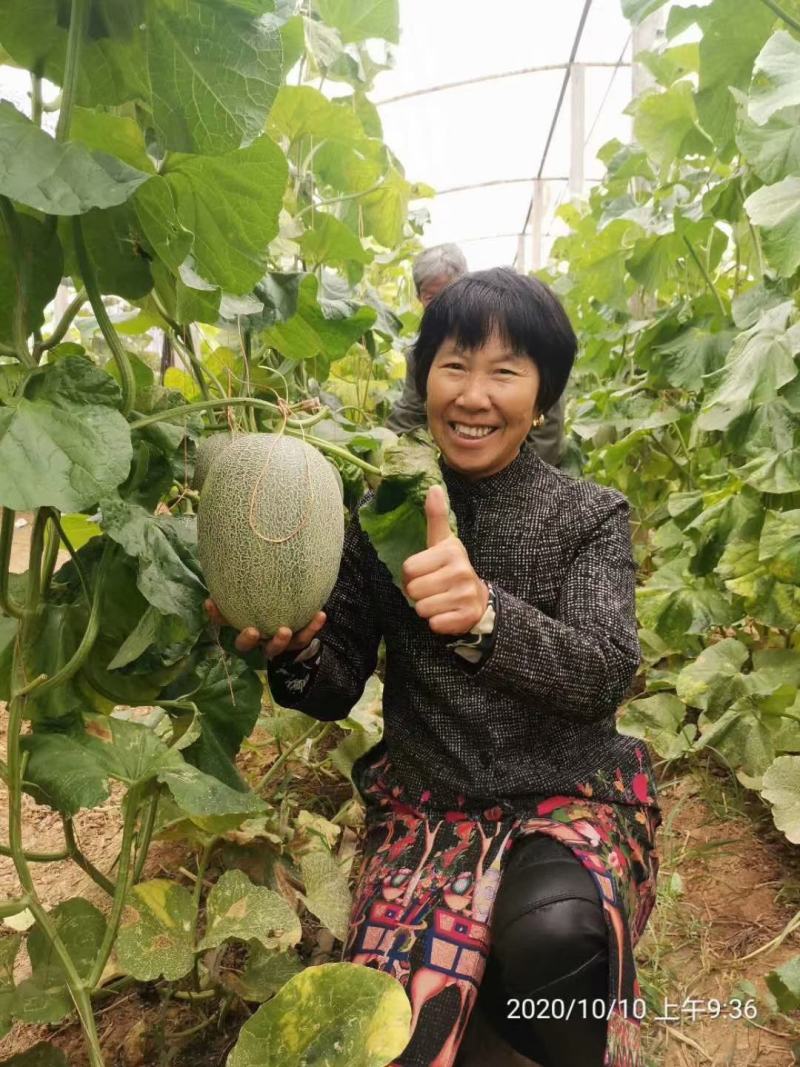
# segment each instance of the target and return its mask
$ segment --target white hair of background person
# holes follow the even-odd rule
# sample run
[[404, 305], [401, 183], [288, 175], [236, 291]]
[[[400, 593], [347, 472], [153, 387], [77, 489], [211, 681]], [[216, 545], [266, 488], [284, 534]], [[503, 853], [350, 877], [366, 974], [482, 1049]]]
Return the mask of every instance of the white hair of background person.
[[414, 261], [412, 272], [413, 280], [418, 294], [425, 283], [444, 277], [454, 280], [468, 271], [467, 261], [461, 249], [453, 243], [444, 243], [427, 249], [418, 255]]

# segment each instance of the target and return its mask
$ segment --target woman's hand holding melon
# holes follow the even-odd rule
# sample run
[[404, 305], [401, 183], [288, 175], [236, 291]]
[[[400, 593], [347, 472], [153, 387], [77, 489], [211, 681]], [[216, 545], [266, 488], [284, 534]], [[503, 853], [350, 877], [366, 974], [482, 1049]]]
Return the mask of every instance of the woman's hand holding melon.
[[[323, 627], [326, 621], [326, 614], [320, 610], [305, 627], [294, 633], [287, 627], [281, 627], [272, 638], [266, 639], [254, 626], [241, 630], [235, 640], [235, 647], [239, 652], [246, 653], [261, 645], [267, 658], [271, 660], [285, 652], [298, 652], [307, 647]], [[212, 599], [207, 599], [204, 606], [211, 622], [218, 626], [229, 625]]]
[[488, 604], [489, 589], [473, 568], [463, 543], [453, 534], [448, 521], [448, 508], [444, 494], [439, 486], [429, 488], [425, 503], [427, 523], [427, 549], [408, 558], [402, 568], [404, 589], [408, 597], [415, 602], [415, 610], [420, 617], [427, 620], [431, 630], [437, 634], [456, 635], [467, 633], [482, 617]]

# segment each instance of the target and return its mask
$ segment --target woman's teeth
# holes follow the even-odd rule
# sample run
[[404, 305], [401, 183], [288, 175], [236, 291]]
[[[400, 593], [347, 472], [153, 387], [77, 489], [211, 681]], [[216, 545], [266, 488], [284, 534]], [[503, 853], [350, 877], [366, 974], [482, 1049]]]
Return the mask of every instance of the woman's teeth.
[[451, 426], [459, 435], [472, 438], [480, 438], [485, 437], [492, 433], [496, 427], [490, 426], [477, 427], [464, 425], [465, 424], [452, 423]]

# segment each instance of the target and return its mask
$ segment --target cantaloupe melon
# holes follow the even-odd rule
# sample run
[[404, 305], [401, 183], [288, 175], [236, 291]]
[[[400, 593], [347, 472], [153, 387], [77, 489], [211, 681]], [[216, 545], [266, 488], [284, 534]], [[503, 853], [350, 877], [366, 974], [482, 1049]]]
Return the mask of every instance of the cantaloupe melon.
[[199, 492], [202, 488], [211, 465], [216, 457], [230, 444], [233, 439], [232, 434], [228, 431], [219, 431], [203, 438], [197, 447], [192, 488]]
[[198, 555], [210, 594], [226, 619], [237, 629], [253, 626], [270, 637], [283, 625], [295, 631], [307, 624], [328, 598], [337, 578], [343, 546], [344, 520], [341, 494], [332, 467], [319, 451], [301, 440], [272, 434], [246, 434], [236, 438], [215, 458], [203, 485], [198, 511]]

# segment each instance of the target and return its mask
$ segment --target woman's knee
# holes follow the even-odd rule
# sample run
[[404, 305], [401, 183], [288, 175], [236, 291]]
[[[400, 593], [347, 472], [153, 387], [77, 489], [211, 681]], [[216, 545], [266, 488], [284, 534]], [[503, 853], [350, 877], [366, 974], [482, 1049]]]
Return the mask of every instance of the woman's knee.
[[553, 838], [526, 839], [510, 858], [507, 874], [501, 883], [492, 923], [492, 951], [510, 993], [529, 994], [572, 976], [578, 984], [582, 971], [586, 980], [596, 984], [589, 976], [603, 973], [602, 961], [608, 959], [608, 932], [599, 895], [591, 876], [569, 849]]
[[582, 899], [565, 899], [533, 909], [508, 922], [493, 940], [492, 950], [508, 990], [521, 995], [528, 995], [566, 979], [577, 978], [582, 971], [600, 959], [608, 960], [608, 934], [600, 903], [594, 905]]

